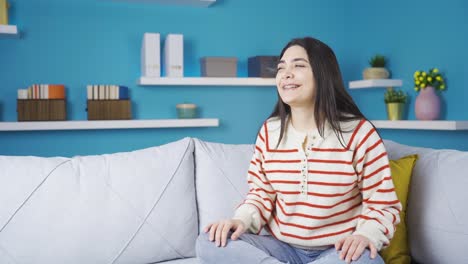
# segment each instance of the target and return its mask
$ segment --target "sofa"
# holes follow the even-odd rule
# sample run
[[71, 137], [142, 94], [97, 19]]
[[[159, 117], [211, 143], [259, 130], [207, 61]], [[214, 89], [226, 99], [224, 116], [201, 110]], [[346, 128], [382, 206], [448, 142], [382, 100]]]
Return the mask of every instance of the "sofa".
[[[193, 138], [185, 138], [168, 144], [129, 152], [90, 156], [60, 157], [0, 156], [0, 263], [29, 264], [72, 263], [153, 263], [192, 264], [199, 263], [195, 257], [195, 242], [201, 229], [214, 220], [231, 217], [235, 208], [242, 200], [247, 191], [246, 173], [253, 150], [253, 145], [234, 145], [208, 142]], [[409, 243], [413, 260], [418, 263], [468, 263], [468, 255], [465, 251], [468, 244], [468, 194], [468, 152], [412, 147], [385, 140], [385, 144], [390, 158], [395, 159], [411, 154], [418, 154], [419, 158], [414, 168], [409, 193], [407, 212]]]

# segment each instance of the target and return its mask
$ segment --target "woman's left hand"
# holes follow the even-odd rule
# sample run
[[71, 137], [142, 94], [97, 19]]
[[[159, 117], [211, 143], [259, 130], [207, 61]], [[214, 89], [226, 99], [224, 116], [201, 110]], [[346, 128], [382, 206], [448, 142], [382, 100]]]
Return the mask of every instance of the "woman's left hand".
[[377, 255], [377, 249], [373, 244], [367, 237], [360, 235], [352, 235], [341, 239], [335, 243], [336, 250], [341, 250], [339, 256], [341, 260], [345, 260], [348, 264], [349, 263], [358, 259], [367, 247], [370, 249], [370, 255], [373, 260]]

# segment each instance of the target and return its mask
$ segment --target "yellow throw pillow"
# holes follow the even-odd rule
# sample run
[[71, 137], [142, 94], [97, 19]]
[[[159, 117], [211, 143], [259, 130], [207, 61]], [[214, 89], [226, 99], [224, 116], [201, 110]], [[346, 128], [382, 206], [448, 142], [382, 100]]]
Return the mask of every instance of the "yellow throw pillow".
[[403, 208], [400, 214], [401, 221], [397, 226], [394, 236], [390, 242], [390, 245], [379, 252], [386, 264], [410, 264], [411, 261], [409, 245], [407, 237], [406, 214], [408, 195], [412, 172], [414, 166], [418, 157], [417, 155], [409, 155], [396, 160], [390, 160], [390, 165], [392, 176], [392, 178], [397, 196], [401, 203]]

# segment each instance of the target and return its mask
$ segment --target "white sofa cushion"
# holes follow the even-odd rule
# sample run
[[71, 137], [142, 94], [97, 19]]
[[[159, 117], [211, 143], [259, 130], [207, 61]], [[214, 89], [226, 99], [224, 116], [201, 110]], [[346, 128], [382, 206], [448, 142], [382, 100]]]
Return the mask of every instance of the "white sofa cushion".
[[206, 142], [198, 139], [194, 139], [195, 145], [195, 155], [196, 169], [195, 174], [196, 180], [198, 211], [199, 209], [199, 226], [201, 231], [208, 224], [221, 219], [231, 218], [234, 214], [236, 207], [241, 203], [248, 191], [247, 178], [247, 174], [250, 160], [253, 154], [253, 145], [235, 145]]
[[[124, 153], [70, 158], [0, 157], [1, 185], [0, 206], [0, 264], [14, 259], [15, 263], [150, 263], [195, 255], [194, 246], [197, 235], [197, 218], [194, 183], [193, 143], [191, 139], [187, 138], [179, 141], [156, 147]], [[4, 186], [14, 186], [17, 191], [3, 192]], [[6, 166], [14, 161], [20, 166]]]
[[395, 159], [411, 154], [418, 154], [419, 158], [413, 171], [408, 201], [407, 216], [410, 248], [412, 256], [419, 263], [468, 263], [468, 256], [465, 251], [468, 244], [468, 212], [466, 204], [468, 200], [468, 193], [465, 188], [468, 184], [468, 153], [454, 150], [440, 150], [407, 146], [385, 139], [385, 145], [390, 158]]
[[200, 264], [200, 263], [198, 259], [194, 257], [195, 258], [191, 258], [179, 259], [173, 260], [162, 262], [160, 263], [163, 264]]
[[4, 227], [15, 213], [15, 212], [35, 189], [39, 186], [49, 174], [61, 164], [69, 160], [68, 158], [56, 157], [58, 158], [44, 158], [29, 156], [0, 156], [0, 234]]

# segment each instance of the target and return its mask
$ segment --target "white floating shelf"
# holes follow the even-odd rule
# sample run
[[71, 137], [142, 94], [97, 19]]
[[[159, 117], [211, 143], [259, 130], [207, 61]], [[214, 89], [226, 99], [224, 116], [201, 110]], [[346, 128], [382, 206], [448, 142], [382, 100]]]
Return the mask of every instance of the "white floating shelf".
[[217, 1], [215, 0], [114, 0], [112, 1], [129, 2], [138, 2], [151, 3], [162, 4], [179, 5], [183, 5], [199, 7], [208, 7], [215, 3]]
[[227, 77], [192, 77], [180, 78], [158, 77], [142, 77], [137, 81], [138, 85], [151, 86], [162, 86], [166, 85], [183, 86], [275, 86], [276, 84], [274, 78], [257, 78], [247, 77], [243, 78]]
[[402, 86], [402, 80], [396, 79], [373, 79], [369, 80], [365, 80], [351, 81], [349, 83], [349, 88], [351, 89], [368, 88], [383, 87], [387, 88], [388, 87], [398, 87]]
[[427, 130], [468, 130], [468, 121], [451, 121], [441, 120], [429, 121], [407, 120], [400, 120], [396, 121], [384, 120], [370, 120], [377, 128], [386, 129], [404, 129]]
[[9, 36], [14, 37], [12, 36], [17, 36], [18, 34], [17, 26], [15, 25], [0, 25], [0, 36], [6, 37], [4, 36]]
[[196, 119], [166, 119], [144, 120], [110, 120], [88, 121], [44, 121], [22, 122], [0, 122], [0, 131], [27, 131], [50, 130], [85, 130], [108, 129], [131, 129], [154, 128], [171, 128], [194, 127], [215, 127], [219, 126], [219, 119], [204, 119], [198, 118]]

